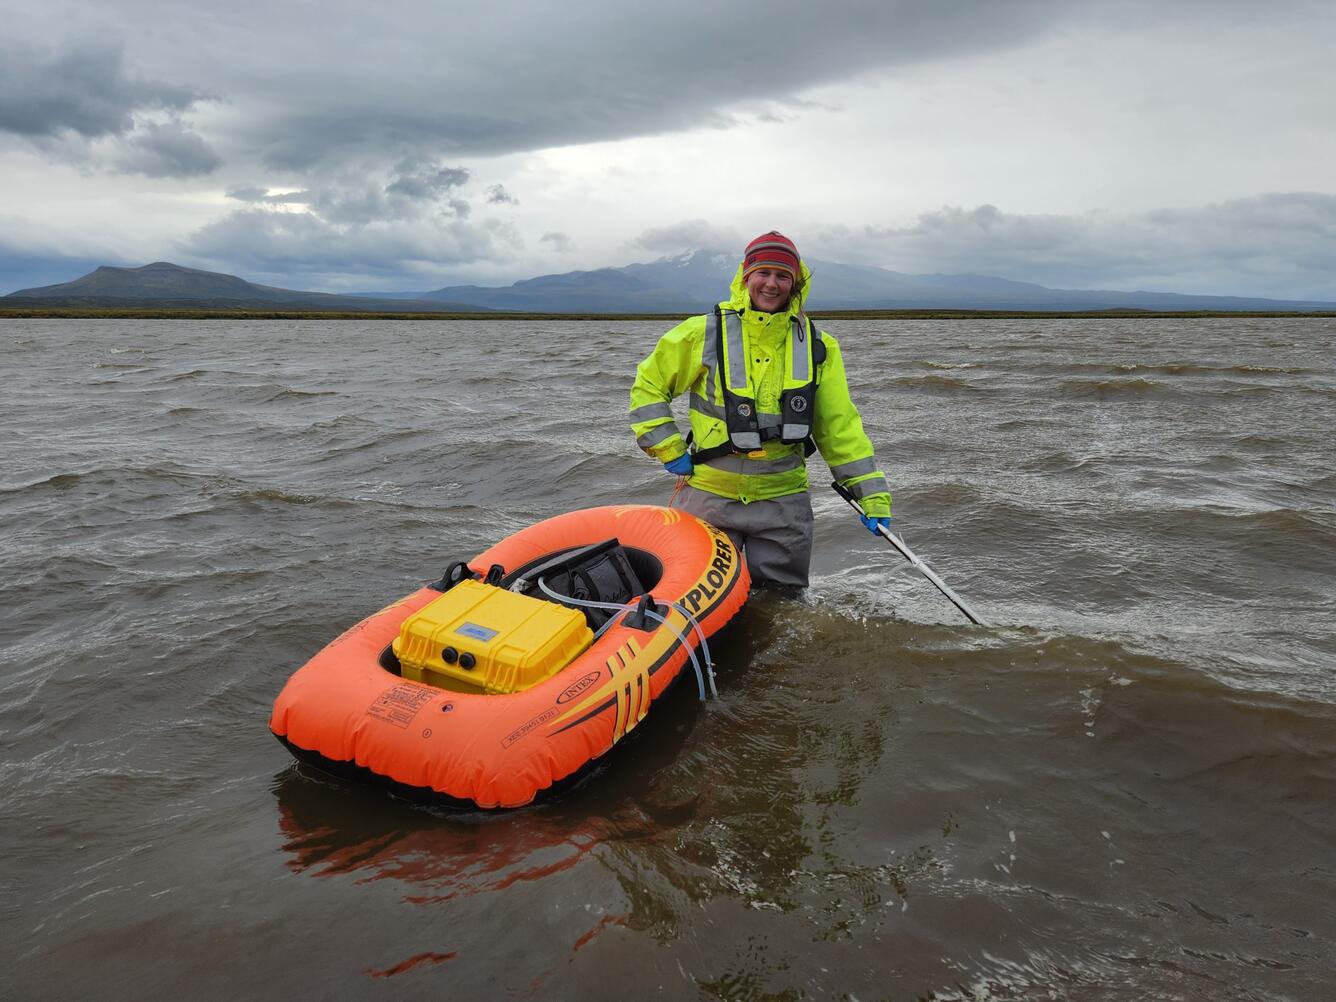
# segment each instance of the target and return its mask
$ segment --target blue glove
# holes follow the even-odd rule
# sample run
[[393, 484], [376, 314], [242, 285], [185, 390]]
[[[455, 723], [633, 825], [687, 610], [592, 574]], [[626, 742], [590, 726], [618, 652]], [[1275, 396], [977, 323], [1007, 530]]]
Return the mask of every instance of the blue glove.
[[889, 529], [891, 522], [891, 517], [871, 517], [860, 513], [860, 519], [866, 528], [875, 535], [880, 535], [879, 528], [882, 527]]
[[663, 464], [665, 469], [669, 472], [677, 476], [691, 476], [694, 470], [694, 466], [689, 453], [684, 453], [683, 455], [669, 462]]

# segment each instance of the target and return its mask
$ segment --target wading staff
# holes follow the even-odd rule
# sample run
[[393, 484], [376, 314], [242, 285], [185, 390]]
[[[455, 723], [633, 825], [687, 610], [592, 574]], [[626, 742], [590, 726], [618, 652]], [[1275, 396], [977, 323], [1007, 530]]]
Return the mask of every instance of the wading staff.
[[[898, 537], [891, 533], [887, 526], [877, 525], [877, 532], [887, 540], [896, 549], [975, 624], [982, 626], [988, 625], [976, 614], [962, 598], [958, 595]], [[832, 482], [831, 487], [852, 507], [861, 515], [865, 515], [861, 507], [851, 493], [837, 482]]]

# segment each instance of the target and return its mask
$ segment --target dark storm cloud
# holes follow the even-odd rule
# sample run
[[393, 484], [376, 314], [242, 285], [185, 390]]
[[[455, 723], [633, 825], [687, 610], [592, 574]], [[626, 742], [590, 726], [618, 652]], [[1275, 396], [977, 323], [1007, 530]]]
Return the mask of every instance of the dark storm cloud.
[[395, 178], [384, 188], [386, 195], [423, 200], [433, 200], [440, 199], [453, 189], [465, 184], [470, 178], [469, 170], [462, 168], [446, 167], [428, 160], [417, 158], [403, 161], [395, 167]]
[[[225, 6], [193, 0], [173, 4], [169, 20], [151, 0], [68, 1], [77, 21], [125, 44], [83, 44], [55, 53], [12, 42], [0, 62], [0, 128], [26, 135], [51, 135], [66, 129], [88, 137], [125, 132], [134, 113], [148, 109], [185, 110], [206, 91], [226, 101], [235, 112], [203, 136], [229, 160], [289, 172], [378, 158], [387, 163], [412, 154], [459, 159], [730, 124], [738, 118], [775, 120], [805, 106], [804, 91], [866, 74], [1016, 47], [1068, 27], [1084, 18], [1155, 26], [1183, 16], [1187, 5], [1101, 0], [848, 0], [832, 5], [803, 0], [681, 0], [645, 6], [610, 0], [505, 0], [470, 6], [404, 0], [390, 17], [358, 0], [328, 0], [318, 8], [237, 0]], [[1215, 6], [1233, 21], [1306, 8], [1295, 0], [1273, 0], [1260, 14], [1239, 0]], [[23, 27], [30, 35], [55, 15], [33, 11]]]
[[120, 45], [101, 42], [76, 42], [60, 53], [13, 41], [0, 43], [0, 130], [28, 137], [53, 137], [68, 131], [89, 139], [132, 131], [137, 113], [153, 111], [185, 111], [205, 96], [195, 89], [141, 77], [128, 68]]
[[487, 196], [487, 202], [490, 204], [498, 204], [519, 205], [519, 200], [513, 196], [500, 184], [495, 184], [488, 189]]
[[988, 274], [1063, 288], [1098, 287], [1281, 297], [1336, 302], [1336, 194], [1294, 192], [1268, 194], [1210, 205], [1130, 214], [1096, 213], [1080, 216], [1009, 214], [989, 204], [970, 209], [950, 207], [921, 215], [913, 225], [902, 227], [830, 227], [811, 234], [822, 256], [835, 260], [867, 261], [904, 272]]
[[[174, 6], [172, 29], [179, 41], [170, 48], [155, 37], [135, 41], [167, 78], [185, 72], [246, 112], [227, 125], [236, 147], [252, 151], [271, 169], [292, 171], [376, 155], [393, 158], [419, 152], [456, 159], [729, 124], [734, 116], [765, 117], [793, 108], [796, 95], [808, 88], [876, 70], [1014, 45], [1043, 33], [1068, 7], [1059, 0], [856, 0], [832, 6], [797, 0], [677, 0], [673, 4], [639, 5], [602, 0], [576, 0], [557, 6], [537, 0], [506, 0], [471, 8], [418, 2], [403, 4], [388, 18], [361, 3], [331, 0], [316, 21], [308, 11], [238, 0], [225, 11], [198, 2]], [[148, 3], [121, 0], [129, 28], [154, 14]], [[198, 59], [186, 39], [214, 54]]]
[[149, 122], [142, 125], [125, 139], [126, 151], [115, 163], [118, 168], [127, 173], [138, 173], [150, 177], [185, 177], [209, 174], [222, 164], [220, 157], [202, 138], [177, 122], [159, 123]]
[[471, 214], [471, 203], [459, 193], [471, 178], [470, 171], [464, 168], [447, 166], [429, 158], [418, 157], [402, 160], [387, 171], [379, 170], [374, 163], [354, 164], [335, 172], [307, 178], [309, 185], [301, 190], [285, 191], [252, 184], [235, 185], [227, 190], [227, 198], [259, 206], [308, 206], [313, 214], [328, 223], [344, 226], [357, 226], [380, 222], [403, 222], [441, 216], [463, 219]]
[[199, 229], [180, 246], [192, 260], [224, 266], [230, 261], [254, 274], [306, 276], [319, 287], [333, 287], [341, 276], [397, 276], [502, 259], [522, 245], [511, 226], [493, 221], [471, 222], [470, 171], [427, 158], [409, 158], [382, 172], [367, 164], [310, 180], [308, 188], [288, 193], [253, 184], [234, 185], [227, 196], [247, 205]]
[[77, 41], [58, 52], [12, 41], [0, 44], [0, 130], [24, 139], [53, 159], [156, 178], [199, 176], [217, 170], [222, 161], [216, 150], [180, 118], [207, 96], [203, 91], [144, 77], [128, 67], [122, 47], [116, 43]]

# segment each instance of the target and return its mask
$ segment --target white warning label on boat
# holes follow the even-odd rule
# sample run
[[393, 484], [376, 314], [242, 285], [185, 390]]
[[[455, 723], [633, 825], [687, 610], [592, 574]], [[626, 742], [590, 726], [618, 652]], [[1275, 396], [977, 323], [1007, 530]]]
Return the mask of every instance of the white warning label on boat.
[[431, 692], [418, 686], [397, 685], [382, 693], [368, 709], [367, 714], [402, 728], [406, 728], [418, 713], [434, 697]]

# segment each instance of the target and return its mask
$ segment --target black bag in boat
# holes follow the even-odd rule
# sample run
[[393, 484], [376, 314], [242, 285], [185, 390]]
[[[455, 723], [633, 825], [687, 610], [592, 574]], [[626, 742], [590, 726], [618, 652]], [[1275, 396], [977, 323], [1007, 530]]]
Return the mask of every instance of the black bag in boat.
[[[614, 609], [591, 608], [579, 603], [592, 602], [626, 604], [643, 594], [645, 590], [619, 540], [614, 537], [602, 542], [562, 552], [523, 569], [515, 575], [509, 586], [526, 595], [559, 602], [585, 612], [591, 628], [597, 630], [618, 612]], [[551, 594], [539, 587], [539, 580], [545, 583]]]

